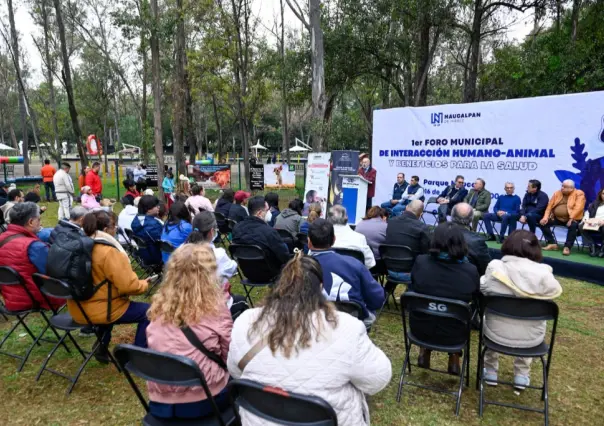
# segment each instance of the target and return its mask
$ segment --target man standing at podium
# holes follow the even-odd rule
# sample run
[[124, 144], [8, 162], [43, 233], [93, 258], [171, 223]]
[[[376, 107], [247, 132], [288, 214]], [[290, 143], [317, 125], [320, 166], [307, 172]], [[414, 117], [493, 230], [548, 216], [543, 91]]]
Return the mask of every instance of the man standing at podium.
[[372, 206], [372, 199], [375, 195], [375, 187], [376, 175], [377, 173], [375, 169], [371, 167], [371, 162], [369, 156], [366, 154], [360, 154], [361, 166], [358, 171], [358, 175], [369, 181], [367, 192], [367, 198], [366, 211]]

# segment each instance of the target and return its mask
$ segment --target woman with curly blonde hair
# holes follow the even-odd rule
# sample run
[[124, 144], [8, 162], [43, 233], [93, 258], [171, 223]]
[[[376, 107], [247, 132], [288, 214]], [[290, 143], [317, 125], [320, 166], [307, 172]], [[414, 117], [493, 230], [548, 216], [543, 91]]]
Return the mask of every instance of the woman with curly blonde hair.
[[[226, 362], [233, 324], [230, 312], [225, 303], [224, 295], [217, 279], [217, 267], [213, 249], [207, 244], [184, 244], [173, 252], [166, 266], [166, 272], [160, 289], [154, 297], [147, 316], [151, 322], [147, 329], [148, 347], [158, 351], [188, 357], [197, 363], [219, 408], [222, 409], [228, 407], [228, 397], [225, 388], [229, 379]], [[156, 417], [172, 419], [188, 419], [204, 417], [212, 413], [211, 403], [201, 387], [177, 387], [148, 382], [150, 413]]]

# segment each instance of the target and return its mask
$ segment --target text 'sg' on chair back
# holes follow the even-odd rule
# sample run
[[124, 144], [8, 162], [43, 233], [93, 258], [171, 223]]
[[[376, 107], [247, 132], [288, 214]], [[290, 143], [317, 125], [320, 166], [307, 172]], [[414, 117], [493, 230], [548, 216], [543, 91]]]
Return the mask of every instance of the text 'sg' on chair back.
[[361, 251], [349, 249], [341, 248], [332, 248], [332, 250], [341, 255], [346, 256], [352, 257], [357, 260], [361, 262], [364, 266], [365, 260], [364, 255]]
[[[147, 381], [165, 385], [189, 387], [198, 386], [203, 388], [207, 395], [212, 395], [208, 387], [205, 379], [197, 364], [187, 357], [159, 352], [127, 344], [120, 344], [115, 348], [114, 355], [119, 365], [144, 408], [149, 411], [149, 404], [132, 378], [130, 373]], [[219, 424], [224, 426], [230, 422], [225, 422], [213, 398], [210, 400]]]
[[[466, 327], [468, 336], [460, 336], [461, 341], [457, 343], [461, 345], [465, 344], [466, 340], [469, 336], [471, 321], [471, 308], [469, 304], [462, 301], [451, 299], [435, 297], [408, 291], [401, 295], [400, 302], [403, 308], [402, 313], [403, 321], [405, 324], [405, 312], [411, 314], [415, 313], [434, 317], [434, 321], [445, 318], [459, 322]], [[426, 343], [438, 346], [438, 342], [424, 342]], [[413, 334], [413, 330], [409, 331]]]
[[175, 247], [170, 243], [166, 241], [161, 241], [160, 246], [161, 251], [167, 253], [172, 253], [175, 251]]
[[279, 272], [270, 266], [263, 250], [259, 246], [249, 245], [231, 244], [229, 247], [229, 251], [233, 259], [237, 262], [244, 277], [252, 283], [268, 283], [273, 281], [278, 276]]
[[241, 379], [232, 381], [229, 385], [237, 408], [241, 408], [264, 420], [287, 426], [337, 426], [337, 416], [333, 408], [322, 398], [294, 393], [278, 388], [267, 386], [253, 381]]
[[379, 250], [380, 256], [384, 263], [387, 270], [397, 272], [410, 273], [415, 262], [416, 254], [410, 247], [399, 245], [380, 245]]
[[358, 303], [351, 301], [336, 301], [334, 303], [338, 311], [342, 312], [347, 313], [358, 319], [363, 318], [363, 308]]

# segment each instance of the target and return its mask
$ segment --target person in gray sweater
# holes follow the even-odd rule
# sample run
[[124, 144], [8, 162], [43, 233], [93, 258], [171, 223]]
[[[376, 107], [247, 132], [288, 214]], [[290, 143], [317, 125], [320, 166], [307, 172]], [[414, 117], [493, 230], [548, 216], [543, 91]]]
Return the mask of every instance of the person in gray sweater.
[[295, 199], [289, 202], [288, 208], [284, 209], [277, 217], [274, 228], [277, 229], [282, 229], [288, 231], [295, 239], [300, 229], [300, 226], [303, 220], [301, 215], [304, 205], [303, 201], [299, 199]]
[[367, 213], [363, 220], [357, 223], [355, 231], [365, 236], [369, 246], [373, 252], [376, 261], [380, 259], [379, 246], [385, 243], [386, 239], [386, 230], [388, 226], [387, 220], [388, 218], [388, 212], [384, 209], [378, 206], [373, 206]]

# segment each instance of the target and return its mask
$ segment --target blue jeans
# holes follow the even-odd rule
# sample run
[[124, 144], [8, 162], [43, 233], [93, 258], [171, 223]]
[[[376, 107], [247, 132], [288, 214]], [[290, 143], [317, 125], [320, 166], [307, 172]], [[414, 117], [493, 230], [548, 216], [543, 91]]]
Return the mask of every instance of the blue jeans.
[[[213, 414], [213, 408], [209, 400], [205, 399], [200, 401], [188, 403], [178, 403], [174, 404], [162, 403], [151, 401], [149, 403], [150, 414], [156, 417], [167, 419], [193, 419], [205, 417]], [[213, 397], [219, 410], [224, 410], [229, 405], [230, 401], [228, 395], [226, 388]]]
[[107, 332], [103, 339], [104, 346], [108, 346], [111, 339], [111, 334], [113, 325], [124, 324], [138, 324], [134, 343], [135, 345], [143, 348], [147, 348], [146, 328], [149, 324], [149, 321], [147, 317], [147, 312], [150, 306], [150, 304], [138, 302], [130, 302], [129, 306], [123, 315], [117, 320], [111, 324], [107, 325], [103, 325], [98, 327], [101, 333]]
[[53, 182], [44, 182], [45, 192], [45, 196], [48, 203], [51, 199], [51, 195], [53, 201], [57, 201], [55, 190], [55, 187]]
[[500, 236], [503, 237], [506, 235], [506, 231], [509, 226], [509, 234], [516, 230], [517, 224], [517, 220], [519, 219], [519, 215], [514, 213], [510, 214], [507, 213], [500, 217], [495, 213], [486, 213], [482, 218], [484, 222], [486, 229], [488, 235], [494, 235], [493, 228], [493, 222], [501, 222], [501, 227]]
[[535, 212], [532, 212], [525, 214], [526, 219], [526, 223], [528, 224], [530, 232], [535, 233], [538, 225], [538, 222], [542, 219], [543, 215], [542, 214], [538, 214]]

